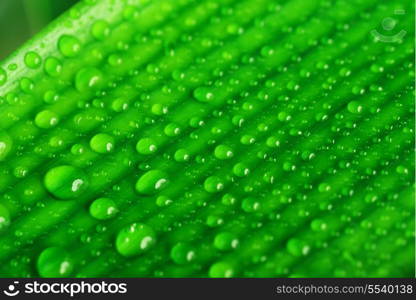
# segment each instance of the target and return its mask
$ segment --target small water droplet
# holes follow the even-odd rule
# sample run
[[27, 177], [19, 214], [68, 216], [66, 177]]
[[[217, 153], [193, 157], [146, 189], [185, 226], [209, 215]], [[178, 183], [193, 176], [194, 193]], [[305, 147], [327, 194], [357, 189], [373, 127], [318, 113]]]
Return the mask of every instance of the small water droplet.
[[109, 198], [99, 198], [95, 200], [94, 200], [89, 209], [89, 211], [92, 217], [99, 220], [105, 220], [113, 218], [118, 212], [117, 206], [113, 200]]

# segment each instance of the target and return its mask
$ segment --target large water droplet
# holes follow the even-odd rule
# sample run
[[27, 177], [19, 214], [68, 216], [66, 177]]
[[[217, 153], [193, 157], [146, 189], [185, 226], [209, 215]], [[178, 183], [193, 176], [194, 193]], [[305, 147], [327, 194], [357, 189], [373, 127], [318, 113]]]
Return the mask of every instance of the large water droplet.
[[205, 87], [199, 87], [194, 90], [194, 96], [198, 101], [205, 102], [209, 102], [214, 100], [215, 96], [211, 88]]
[[104, 39], [109, 35], [110, 31], [109, 25], [107, 21], [103, 20], [98, 20], [92, 25], [91, 29], [91, 33], [94, 37], [95, 38], [99, 40], [103, 40]]
[[180, 126], [174, 123], [168, 123], [164, 129], [164, 132], [167, 136], [172, 137], [178, 136], [181, 132], [181, 130]]
[[250, 169], [243, 163], [236, 163], [233, 168], [233, 172], [236, 176], [241, 177], [246, 176], [250, 173]]
[[232, 158], [234, 154], [232, 148], [226, 145], [219, 145], [215, 148], [214, 153], [215, 157], [222, 160], [228, 159]]
[[30, 68], [34, 69], [39, 67], [41, 63], [41, 58], [38, 53], [31, 51], [27, 53], [26, 54], [24, 58], [25, 65]]
[[87, 177], [84, 172], [80, 169], [73, 167], [74, 166], [63, 165], [50, 169], [45, 176], [44, 181], [45, 187], [51, 194], [60, 199], [68, 199], [75, 198], [80, 196], [84, 193], [86, 189], [88, 184]]
[[45, 60], [44, 69], [44, 70], [49, 76], [56, 77], [60, 75], [62, 70], [62, 65], [60, 61], [57, 58], [53, 57], [49, 57]]
[[36, 115], [35, 120], [35, 124], [40, 128], [46, 129], [49, 128], [53, 127], [57, 125], [59, 121], [59, 117], [55, 112], [48, 110], [43, 110]]
[[139, 193], [143, 194], [148, 195], [152, 194], [165, 188], [169, 182], [168, 177], [166, 173], [160, 170], [150, 170], [144, 174], [140, 177], [136, 184], [136, 189]]
[[171, 250], [170, 255], [173, 261], [178, 264], [185, 264], [191, 262], [195, 260], [196, 254], [194, 249], [190, 246], [186, 244], [182, 243], [177, 243]]
[[90, 141], [90, 146], [92, 150], [98, 153], [102, 153], [102, 154], [111, 152], [114, 148], [115, 141], [113, 137], [107, 134], [101, 133], [99, 133], [92, 137]]
[[361, 113], [363, 109], [363, 106], [358, 102], [356, 101], [352, 101], [348, 103], [347, 107], [348, 111], [352, 113], [357, 114]]
[[99, 69], [91, 67], [87, 67], [78, 71], [75, 78], [75, 85], [76, 89], [80, 92], [83, 92], [91, 90], [96, 90], [102, 87], [103, 81], [103, 75], [101, 71]]
[[289, 240], [287, 244], [287, 251], [291, 254], [295, 256], [306, 256], [310, 251], [310, 246], [303, 241], [295, 238], [293, 238]]
[[116, 241], [116, 248], [119, 253], [124, 256], [128, 257], [138, 255], [150, 249], [156, 242], [156, 235], [153, 229], [147, 225], [138, 223], [134, 223], [129, 226], [121, 229], [117, 236]]
[[46, 278], [59, 278], [68, 277], [72, 273], [74, 265], [72, 260], [68, 252], [61, 248], [57, 247], [51, 247], [42, 251], [38, 258], [37, 263], [37, 269], [40, 276]]
[[225, 262], [219, 262], [212, 264], [209, 270], [209, 276], [212, 278], [230, 278], [234, 276], [235, 275], [235, 271], [233, 267], [229, 263]]
[[214, 247], [220, 250], [224, 251], [234, 249], [238, 247], [239, 241], [235, 235], [229, 232], [223, 232], [216, 235], [214, 241]]
[[79, 52], [81, 48], [81, 44], [79, 40], [76, 38], [72, 36], [68, 35], [64, 35], [59, 38], [58, 43], [58, 48], [62, 55], [66, 56], [67, 57], [72, 57], [76, 56]]
[[157, 150], [157, 146], [155, 142], [152, 138], [141, 138], [136, 145], [136, 149], [138, 153], [145, 155], [149, 155], [155, 153]]
[[211, 176], [207, 178], [204, 183], [204, 188], [207, 192], [211, 193], [215, 193], [219, 192], [224, 189], [224, 183], [219, 177], [215, 176]]
[[175, 161], [180, 162], [185, 162], [189, 160], [190, 158], [190, 154], [188, 150], [184, 148], [180, 148], [175, 152], [174, 157]]

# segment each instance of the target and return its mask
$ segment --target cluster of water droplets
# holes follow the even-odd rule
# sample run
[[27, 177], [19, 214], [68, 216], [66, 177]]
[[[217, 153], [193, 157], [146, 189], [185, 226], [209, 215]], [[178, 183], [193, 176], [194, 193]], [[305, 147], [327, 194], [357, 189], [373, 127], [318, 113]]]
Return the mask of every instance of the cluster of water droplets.
[[[366, 58], [361, 64], [355, 64], [354, 55], [345, 51], [356, 46], [348, 33], [348, 23], [331, 33], [317, 30], [328, 25], [325, 3], [316, 8], [305, 3], [303, 13], [317, 11], [324, 16], [322, 21], [314, 19], [307, 24], [295, 25], [276, 18], [283, 8], [269, 0], [264, 8], [250, 1], [221, 8], [216, 2], [208, 1], [196, 17], [189, 13], [175, 26], [159, 24], [145, 33], [140, 26], [141, 11], [128, 5], [122, 12], [123, 22], [114, 26], [103, 19], [94, 21], [89, 28], [89, 40], [70, 34], [63, 34], [56, 41], [56, 55], [44, 57], [36, 51], [25, 52], [22, 62], [28, 69], [43, 72], [46, 79], [39, 81], [25, 77], [19, 79], [17, 88], [0, 97], [0, 106], [6, 107], [0, 129], [0, 162], [11, 162], [0, 180], [0, 187], [17, 185], [19, 189], [4, 193], [8, 206], [0, 203], [0, 233], [13, 226], [13, 217], [38, 209], [42, 218], [50, 214], [57, 224], [73, 213], [67, 229], [54, 228], [56, 238], [82, 241], [78, 257], [71, 254], [69, 243], [55, 244], [41, 238], [48, 246], [36, 256], [37, 274], [44, 277], [64, 277], [92, 272], [86, 260], [111, 258], [108, 269], [117, 264], [127, 268], [118, 272], [129, 275], [143, 267], [150, 275], [173, 275], [185, 266], [192, 266], [190, 274], [206, 274], [212, 277], [255, 276], [288, 276], [307, 271], [295, 263], [310, 257], [309, 265], [322, 261], [318, 251], [328, 251], [329, 257], [343, 256], [345, 260], [363, 264], [347, 246], [364, 242], [356, 232], [369, 232], [375, 222], [385, 220], [388, 210], [396, 210], [397, 225], [379, 226], [378, 238], [406, 226], [404, 208], [388, 201], [396, 195], [396, 188], [409, 189], [413, 162], [406, 160], [397, 164], [397, 158], [410, 149], [402, 137], [412, 136], [413, 128], [405, 115], [414, 111], [406, 102], [413, 91], [407, 84], [402, 92], [397, 91], [397, 68], [410, 79], [414, 65], [408, 62], [411, 46], [407, 44], [397, 46], [365, 44], [360, 50]], [[356, 273], [331, 260], [322, 272], [328, 276]], [[18, 66], [11, 64], [0, 71], [0, 86], [5, 85]], [[176, 264], [170, 274], [168, 268], [154, 269], [150, 267], [167, 262]], [[391, 178], [396, 178], [396, 185], [388, 186], [378, 195], [378, 188]], [[160, 12], [160, 19], [175, 8], [167, 3]], [[380, 215], [367, 217], [361, 211], [378, 210]], [[378, 249], [379, 239], [374, 238], [366, 247]], [[373, 270], [377, 262], [368, 258], [367, 270]], [[70, 10], [70, 17], [77, 21], [81, 12]], [[217, 29], [198, 32], [205, 23]], [[39, 227], [47, 226], [47, 221], [39, 217]], [[13, 235], [20, 237], [28, 233], [16, 230]], [[31, 111], [17, 111], [25, 106]], [[330, 50], [334, 57], [324, 55]]]

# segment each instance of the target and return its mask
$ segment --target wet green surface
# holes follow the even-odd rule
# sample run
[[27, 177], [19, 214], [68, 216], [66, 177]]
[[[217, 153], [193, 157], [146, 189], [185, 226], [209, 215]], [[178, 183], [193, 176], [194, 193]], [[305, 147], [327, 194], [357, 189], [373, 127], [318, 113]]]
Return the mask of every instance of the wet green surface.
[[7, 277], [405, 277], [414, 276], [415, 253], [414, 152], [414, 9], [412, 1], [340, 0], [202, 0], [103, 1], [87, 0], [75, 6], [3, 62], [0, 69], [0, 276]]

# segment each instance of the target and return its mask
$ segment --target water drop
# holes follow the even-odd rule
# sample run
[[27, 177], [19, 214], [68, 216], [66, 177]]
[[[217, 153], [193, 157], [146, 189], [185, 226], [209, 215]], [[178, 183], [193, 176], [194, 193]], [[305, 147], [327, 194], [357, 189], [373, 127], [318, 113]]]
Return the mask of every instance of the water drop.
[[398, 167], [397, 165], [396, 172], [399, 174], [409, 174], [409, 169], [402, 165], [399, 165]]
[[247, 176], [250, 172], [249, 168], [243, 163], [236, 163], [233, 168], [233, 172], [236, 176], [241, 177]]
[[280, 142], [278, 138], [273, 136], [270, 136], [266, 141], [266, 145], [271, 148], [275, 148], [280, 146]]
[[221, 202], [222, 204], [227, 206], [231, 206], [235, 205], [237, 201], [236, 197], [235, 197], [231, 194], [228, 193], [224, 194], [221, 200]]
[[53, 90], [48, 90], [44, 93], [43, 98], [44, 102], [47, 104], [52, 104], [58, 101], [59, 99], [59, 94], [58, 94]]
[[225, 251], [234, 249], [238, 247], [239, 241], [237, 237], [233, 234], [229, 232], [223, 232], [218, 234], [217, 234], [214, 239], [214, 247], [220, 250], [221, 250]]
[[0, 161], [3, 161], [7, 156], [12, 148], [13, 144], [13, 140], [11, 138], [6, 132], [1, 132], [0, 130]]
[[323, 231], [327, 230], [328, 226], [326, 222], [321, 219], [314, 219], [311, 223], [311, 229], [316, 232]]
[[173, 202], [171, 198], [167, 197], [168, 196], [160, 195], [162, 196], [157, 197], [156, 201], [156, 205], [160, 207], [168, 206], [169, 205]]
[[90, 146], [92, 150], [98, 153], [104, 154], [113, 151], [114, 147], [115, 141], [113, 137], [107, 134], [103, 133], [99, 133], [92, 137], [90, 141]]
[[50, 169], [45, 176], [44, 181], [45, 187], [51, 194], [60, 199], [69, 199], [78, 197], [83, 195], [86, 190], [87, 186], [87, 177], [84, 172], [80, 169], [67, 165], [63, 165]]
[[105, 220], [113, 218], [118, 212], [117, 206], [113, 200], [109, 198], [99, 198], [95, 200], [94, 200], [89, 209], [89, 211], [92, 217], [99, 220]]
[[24, 58], [25, 65], [30, 68], [34, 69], [39, 67], [41, 63], [41, 57], [35, 52], [31, 51], [27, 53], [26, 54]]
[[155, 104], [153, 104], [151, 108], [151, 112], [155, 115], [160, 116], [168, 113], [168, 109], [167, 106], [157, 103]]
[[24, 77], [20, 79], [19, 85], [21, 90], [26, 93], [30, 93], [33, 89], [34, 88], [34, 84], [33, 81], [28, 78]]
[[40, 276], [46, 278], [59, 278], [68, 277], [72, 273], [74, 265], [67, 251], [61, 248], [57, 247], [51, 247], [42, 251], [38, 258], [37, 263], [37, 269]]
[[219, 192], [224, 189], [224, 183], [219, 177], [215, 176], [211, 176], [207, 178], [204, 183], [204, 188], [207, 192], [211, 193], [215, 193]]
[[64, 35], [59, 38], [58, 43], [58, 48], [62, 55], [66, 57], [73, 57], [77, 55], [80, 51], [81, 49], [81, 45], [79, 40], [73, 36], [68, 35]]
[[0, 231], [1, 233], [3, 229], [7, 228], [10, 224], [11, 219], [9, 210], [4, 206], [0, 204]]
[[119, 253], [125, 257], [129, 257], [141, 254], [145, 252], [151, 248], [156, 242], [156, 235], [153, 229], [147, 225], [139, 223], [134, 223], [120, 230], [117, 236], [116, 241], [116, 248]]
[[103, 40], [109, 35], [110, 31], [109, 25], [107, 21], [103, 20], [99, 20], [95, 22], [94, 23], [91, 28], [91, 33], [95, 39], [96, 38], [98, 40]]
[[230, 278], [234, 276], [235, 275], [235, 271], [233, 267], [229, 263], [225, 262], [219, 262], [212, 264], [209, 270], [209, 277], [214, 278]]
[[250, 145], [255, 143], [255, 137], [254, 137], [250, 135], [243, 135], [240, 140], [240, 142], [244, 145]]
[[86, 67], [78, 71], [75, 78], [75, 85], [76, 89], [80, 92], [84, 92], [90, 90], [96, 90], [102, 87], [103, 83], [103, 76], [102, 72], [98, 69], [93, 67]]
[[44, 69], [45, 73], [50, 76], [52, 77], [56, 77], [60, 75], [62, 71], [62, 65], [60, 61], [57, 58], [53, 57], [49, 57], [45, 60]]
[[160, 170], [150, 170], [144, 174], [140, 177], [136, 184], [136, 188], [137, 192], [142, 193], [140, 194], [150, 195], [165, 188], [168, 185], [169, 181], [166, 173]]
[[215, 148], [214, 153], [215, 157], [221, 160], [229, 159], [233, 157], [234, 154], [232, 148], [228, 146], [224, 145], [219, 145]]
[[164, 128], [164, 132], [167, 136], [171, 137], [178, 136], [180, 134], [181, 130], [179, 126], [175, 123], [170, 123]]
[[157, 150], [157, 146], [155, 142], [152, 138], [141, 138], [136, 145], [136, 149], [138, 153], [145, 155], [149, 155], [155, 153]]
[[184, 162], [189, 161], [190, 157], [190, 154], [188, 150], [183, 148], [179, 149], [175, 152], [174, 157], [175, 161], [180, 162]]
[[210, 102], [214, 100], [215, 96], [213, 92], [210, 88], [206, 87], [199, 87], [195, 89], [193, 94], [196, 99], [201, 102]]
[[45, 129], [53, 127], [57, 125], [59, 121], [59, 117], [55, 112], [48, 110], [43, 110], [36, 115], [35, 120], [35, 124], [40, 128]]
[[170, 254], [171, 259], [176, 263], [179, 264], [185, 264], [191, 262], [196, 259], [195, 258], [196, 254], [194, 249], [190, 246], [186, 244], [182, 243], [178, 243], [173, 247], [172, 248]]
[[298, 256], [296, 257], [302, 256], [306, 256], [310, 251], [310, 246], [308, 245], [304, 242], [298, 239], [294, 238], [293, 238], [289, 240], [286, 247], [287, 251], [294, 256]]
[[129, 105], [126, 99], [122, 98], [118, 98], [114, 100], [111, 105], [112, 110], [116, 112], [120, 112], [124, 111], [128, 109]]
[[356, 101], [352, 101], [348, 103], [347, 107], [348, 111], [352, 113], [357, 114], [361, 113], [363, 109], [363, 106], [358, 102]]
[[261, 207], [261, 203], [256, 199], [251, 197], [249, 197], [242, 200], [241, 207], [245, 212], [250, 213], [258, 211]]
[[319, 192], [327, 192], [331, 190], [331, 186], [327, 183], [323, 182], [325, 183], [321, 183], [318, 187]]

